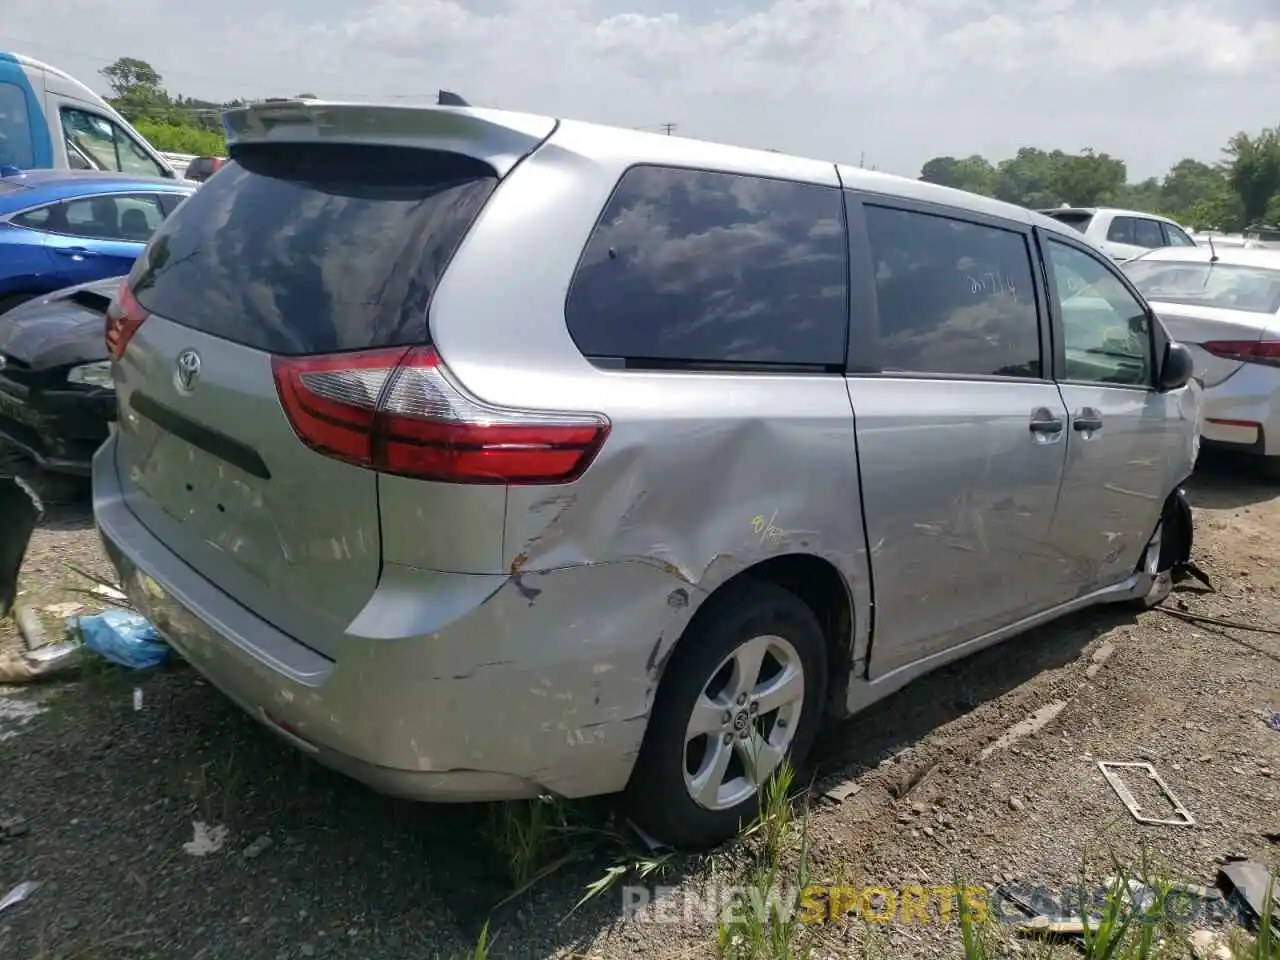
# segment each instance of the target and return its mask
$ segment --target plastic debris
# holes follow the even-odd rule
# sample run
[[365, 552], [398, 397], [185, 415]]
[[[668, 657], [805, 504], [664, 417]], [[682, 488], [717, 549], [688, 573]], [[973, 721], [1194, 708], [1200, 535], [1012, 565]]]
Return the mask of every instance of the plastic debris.
[[[1150, 763], [1143, 762], [1099, 761], [1097, 765], [1107, 782], [1126, 807], [1137, 822], [1146, 824], [1180, 826], [1194, 826], [1196, 821], [1180, 800], [1167, 785]], [[1165, 818], [1150, 816], [1144, 813], [1140, 805], [1119, 776], [1122, 769], [1142, 771], [1167, 799], [1175, 816]]]
[[0, 683], [27, 683], [51, 678], [78, 668], [81, 662], [82, 647], [74, 641], [66, 641], [58, 643], [44, 645], [32, 650], [0, 650]]
[[229, 835], [228, 827], [221, 825], [215, 825], [211, 826], [200, 821], [193, 821], [193, 839], [183, 844], [184, 851], [190, 855], [200, 857], [216, 853], [221, 850]]
[[141, 711], [143, 707], [143, 692], [141, 688], [135, 687], [132, 694], [132, 700], [133, 710], [137, 712]]
[[71, 623], [73, 629], [78, 631], [85, 647], [111, 662], [130, 669], [143, 670], [158, 666], [167, 659], [170, 650], [150, 623], [135, 612], [112, 607], [96, 615], [72, 618]]
[[1280, 733], [1280, 711], [1276, 711], [1272, 710], [1266, 721], [1268, 727]]
[[39, 889], [41, 885], [38, 881], [25, 881], [12, 888], [0, 901], [0, 913], [24, 901]]

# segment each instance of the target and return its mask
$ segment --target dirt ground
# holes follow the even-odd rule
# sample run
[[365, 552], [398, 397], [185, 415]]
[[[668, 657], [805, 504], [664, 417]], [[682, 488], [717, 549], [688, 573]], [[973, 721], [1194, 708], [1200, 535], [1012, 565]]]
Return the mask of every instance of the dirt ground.
[[[497, 909], [512, 888], [508, 862], [486, 838], [491, 808], [417, 806], [386, 799], [317, 766], [269, 736], [184, 666], [145, 675], [91, 668], [76, 682], [0, 689], [0, 821], [21, 819], [0, 837], [0, 896], [23, 879], [43, 882], [29, 900], [0, 914], [0, 958], [237, 958], [349, 957], [394, 960], [468, 955], [488, 918], [493, 957], [714, 957], [714, 926], [696, 915], [622, 922], [620, 890], [604, 892], [564, 919], [586, 888], [611, 865], [605, 853], [575, 861]], [[1061, 621], [939, 672], [824, 736], [806, 831], [808, 881], [889, 888], [975, 883], [1072, 884], [1085, 866], [1102, 876], [1112, 856], [1134, 864], [1146, 855], [1172, 878], [1208, 885], [1227, 854], [1280, 861], [1280, 733], [1267, 725], [1267, 710], [1280, 708], [1280, 636], [1104, 607]], [[1219, 592], [1178, 591], [1168, 603], [1187, 612], [1280, 629], [1280, 491], [1255, 482], [1238, 462], [1209, 458], [1194, 481], [1198, 560]], [[36, 533], [24, 571], [22, 600], [39, 606], [86, 599], [69, 593], [68, 561], [106, 573], [93, 529], [83, 512], [63, 511]], [[957, 957], [956, 925], [937, 921], [837, 924], [806, 930], [816, 957]], [[1191, 827], [1139, 825], [1105, 783], [1098, 760], [1150, 761], [1196, 820]], [[658, 883], [696, 892], [740, 879], [758, 845], [753, 839], [709, 856], [672, 859]], [[203, 857], [184, 851], [196, 820], [228, 828], [223, 848]], [[1057, 711], [1041, 730], [983, 756], [1005, 731], [1043, 709]], [[784, 856], [783, 884], [798, 884], [801, 840], [795, 837]], [[839, 802], [821, 795], [835, 783], [857, 790]]]

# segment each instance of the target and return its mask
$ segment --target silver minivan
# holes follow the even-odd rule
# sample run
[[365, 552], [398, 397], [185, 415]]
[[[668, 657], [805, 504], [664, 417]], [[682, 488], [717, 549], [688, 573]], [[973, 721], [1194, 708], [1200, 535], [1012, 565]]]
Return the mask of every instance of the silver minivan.
[[94, 513], [129, 596], [192, 665], [262, 723], [320, 761], [392, 794], [440, 802], [622, 793], [629, 816], [657, 839], [692, 849], [726, 839], [756, 808], [760, 788], [785, 757], [800, 765], [824, 719], [848, 716], [934, 668], [1069, 611], [1104, 601], [1153, 602], [1190, 546], [1189, 514], [1178, 490], [1197, 458], [1199, 402], [1186, 349], [1171, 341], [1131, 283], [1073, 229], [1020, 207], [844, 165], [536, 116], [456, 107], [414, 108], [293, 101], [229, 111], [230, 162], [164, 224], [117, 295], [106, 325], [120, 407], [118, 430], [94, 461]]

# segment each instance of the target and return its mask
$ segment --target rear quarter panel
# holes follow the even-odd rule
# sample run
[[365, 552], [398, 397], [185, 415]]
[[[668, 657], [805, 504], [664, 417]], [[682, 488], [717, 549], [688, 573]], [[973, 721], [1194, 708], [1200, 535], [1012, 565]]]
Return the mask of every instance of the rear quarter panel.
[[[870, 598], [851, 407], [843, 377], [649, 372], [598, 369], [581, 356], [566, 328], [565, 303], [570, 281], [591, 230], [621, 174], [637, 159], [629, 133], [563, 123], [552, 138], [504, 181], [458, 253], [432, 304], [432, 338], [447, 364], [467, 388], [491, 403], [527, 408], [591, 411], [609, 416], [613, 428], [601, 454], [584, 476], [570, 486], [509, 488], [502, 556], [503, 567], [536, 598], [540, 576], [563, 568], [640, 563], [668, 572], [673, 625], [681, 625], [710, 591], [741, 571], [769, 557], [802, 553], [826, 559], [841, 573], [853, 596], [857, 634], [864, 633]], [[734, 172], [741, 154], [670, 138], [667, 155], [644, 156], [646, 162]], [[833, 166], [765, 154], [779, 177], [839, 186]], [[670, 643], [659, 637], [657, 658], [670, 651]]]

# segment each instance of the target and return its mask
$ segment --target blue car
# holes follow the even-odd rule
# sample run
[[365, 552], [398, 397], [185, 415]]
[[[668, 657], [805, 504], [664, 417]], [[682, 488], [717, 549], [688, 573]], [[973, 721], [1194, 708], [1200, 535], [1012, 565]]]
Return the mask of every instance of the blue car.
[[0, 178], [0, 313], [26, 300], [62, 288], [127, 273], [157, 227], [196, 187], [171, 180], [92, 171], [38, 170]]

